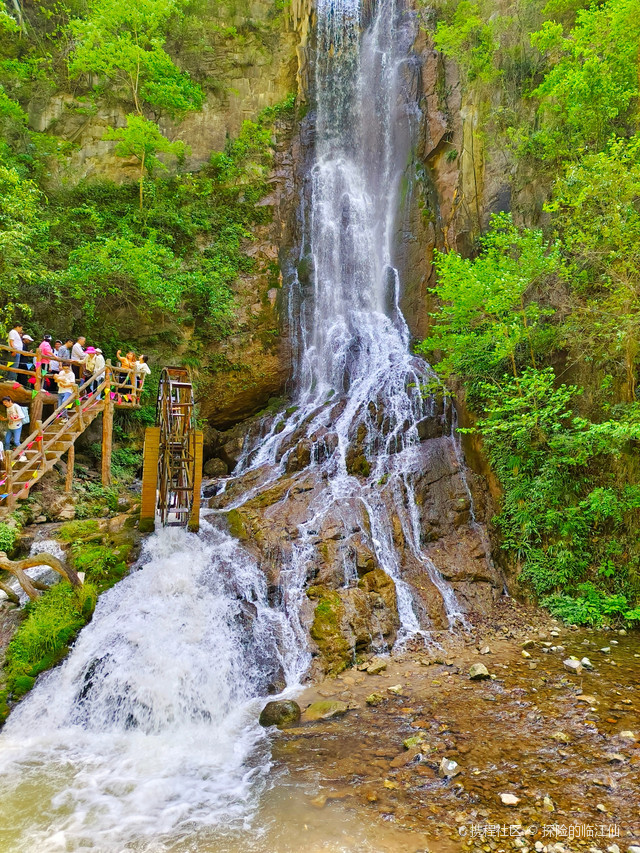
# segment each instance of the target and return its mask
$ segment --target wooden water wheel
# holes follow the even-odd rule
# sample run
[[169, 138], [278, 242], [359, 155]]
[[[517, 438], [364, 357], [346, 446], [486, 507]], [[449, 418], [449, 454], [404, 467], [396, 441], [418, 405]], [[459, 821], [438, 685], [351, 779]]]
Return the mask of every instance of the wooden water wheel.
[[200, 480], [196, 475], [196, 441], [195, 408], [192, 384], [188, 371], [184, 368], [168, 367], [163, 370], [159, 388], [157, 410], [157, 423], [159, 427], [158, 484], [157, 506], [163, 526], [187, 526], [192, 516], [194, 505], [196, 482]]

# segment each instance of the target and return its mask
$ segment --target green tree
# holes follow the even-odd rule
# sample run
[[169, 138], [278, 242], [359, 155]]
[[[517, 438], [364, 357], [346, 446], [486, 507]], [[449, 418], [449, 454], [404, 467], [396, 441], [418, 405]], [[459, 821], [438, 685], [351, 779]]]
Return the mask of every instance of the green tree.
[[115, 129], [111, 128], [106, 132], [104, 138], [118, 141], [115, 150], [118, 155], [124, 157], [134, 157], [140, 162], [139, 189], [139, 207], [143, 209], [144, 181], [145, 171], [150, 174], [155, 170], [159, 168], [166, 171], [166, 167], [158, 155], [163, 154], [174, 156], [181, 162], [190, 149], [180, 140], [171, 142], [161, 133], [156, 123], [138, 115], [132, 114], [127, 117], [127, 127]]
[[550, 67], [543, 81], [533, 94], [540, 99], [539, 113], [543, 128], [532, 135], [529, 148], [549, 160], [574, 159], [585, 150], [596, 151], [603, 147], [613, 132], [624, 135], [632, 128], [638, 97], [638, 70], [640, 35], [640, 17], [637, 0], [610, 0], [578, 12], [576, 26], [565, 36], [562, 25], [548, 20], [540, 31], [532, 35], [532, 42], [546, 54]]
[[201, 108], [204, 97], [202, 91], [185, 72], [181, 72], [164, 49], [166, 27], [171, 18], [180, 16], [187, 0], [140, 0], [134, 3], [123, 0], [92, 0], [87, 17], [72, 21], [70, 27], [76, 44], [69, 63], [71, 75], [87, 74], [97, 81], [96, 86], [103, 87], [105, 79], [135, 105], [135, 112], [142, 116], [145, 103], [153, 109], [166, 112], [175, 118], [190, 110]]
[[25, 303], [29, 293], [43, 282], [45, 271], [40, 252], [42, 242], [48, 232], [41, 215], [42, 195], [33, 181], [19, 177], [17, 170], [0, 165], [0, 292], [2, 303], [2, 330], [6, 332], [11, 323], [15, 313], [29, 315], [30, 309]]
[[491, 230], [480, 242], [480, 255], [472, 261], [454, 252], [436, 254], [438, 282], [432, 292], [441, 300], [433, 331], [420, 347], [423, 353], [444, 353], [435, 368], [446, 376], [452, 373], [474, 381], [491, 375], [507, 361], [515, 379], [519, 374], [518, 362], [523, 356], [536, 367], [536, 350], [547, 340], [548, 334], [543, 319], [554, 312], [542, 307], [532, 296], [559, 267], [558, 248], [544, 241], [541, 231], [516, 228], [509, 214], [498, 214], [491, 218]]
[[573, 310], [565, 324], [567, 342], [578, 341], [581, 352], [618, 373], [621, 365], [626, 399], [629, 403], [635, 399], [637, 360], [640, 349], [640, 210], [638, 206], [640, 195], [640, 136], [628, 142], [615, 140], [602, 152], [585, 156], [579, 163], [569, 166], [556, 185], [553, 201], [547, 208], [556, 214], [558, 227], [570, 262], [569, 279], [574, 296]]

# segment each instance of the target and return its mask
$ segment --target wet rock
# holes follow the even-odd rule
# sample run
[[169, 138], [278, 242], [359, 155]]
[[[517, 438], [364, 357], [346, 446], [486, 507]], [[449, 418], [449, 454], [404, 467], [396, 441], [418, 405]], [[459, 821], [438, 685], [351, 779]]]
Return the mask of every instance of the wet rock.
[[469, 670], [469, 678], [472, 680], [482, 680], [490, 678], [489, 672], [486, 666], [480, 663], [476, 663], [471, 666]]
[[390, 767], [395, 769], [406, 766], [415, 760], [421, 753], [419, 746], [415, 746], [395, 757], [390, 763]]
[[312, 444], [310, 440], [305, 438], [298, 443], [288, 456], [285, 467], [286, 472], [289, 474], [301, 471], [309, 465], [311, 460]]
[[417, 734], [419, 735], [414, 735], [408, 738], [403, 741], [403, 745], [405, 749], [409, 750], [415, 747], [422, 746], [426, 742], [423, 734]]
[[456, 761], [443, 757], [439, 766], [438, 772], [441, 778], [452, 778], [456, 776], [461, 772], [461, 768]]
[[361, 577], [374, 570], [379, 568], [374, 552], [364, 541], [360, 534], [355, 534], [350, 539], [348, 552], [353, 556], [358, 576]]
[[299, 722], [301, 715], [301, 711], [300, 707], [295, 701], [289, 700], [280, 700], [267, 703], [260, 714], [259, 721], [260, 725], [264, 727], [276, 726], [281, 729], [294, 726]]
[[629, 730], [624, 730], [626, 731], [621, 731], [619, 734], [620, 738], [627, 740], [634, 741], [635, 743], [636, 737], [636, 736], [634, 732]]
[[387, 688], [388, 692], [389, 692], [396, 695], [401, 695], [402, 693], [403, 686], [400, 684], [397, 685], [391, 686]]
[[324, 669], [327, 673], [336, 674], [345, 669], [348, 665], [351, 658], [351, 648], [342, 631], [342, 623], [344, 615], [344, 606], [338, 592], [320, 587], [310, 587], [307, 591], [307, 596], [313, 600], [317, 600], [310, 635], [317, 645], [323, 660]]
[[562, 731], [555, 731], [550, 737], [558, 742], [567, 744], [571, 742], [570, 736], [566, 733]]
[[211, 458], [204, 464], [203, 471], [207, 477], [220, 477], [228, 474], [228, 466], [221, 458]]
[[371, 675], [376, 675], [382, 672], [387, 669], [387, 662], [381, 659], [375, 659], [370, 662], [366, 669], [366, 672]]
[[367, 705], [374, 707], [379, 705], [385, 701], [385, 697], [381, 694], [375, 692], [366, 697], [366, 701]]
[[587, 657], [583, 657], [581, 661], [580, 662], [585, 669], [592, 670], [595, 668], [593, 664], [591, 662]]
[[628, 848], [628, 849], [627, 853], [640, 853], [640, 846], [633, 845]]
[[479, 654], [482, 655], [490, 654], [491, 650], [489, 646], [484, 646], [479, 650]]
[[604, 647], [599, 650], [601, 653], [608, 654], [610, 653], [610, 647]]
[[334, 700], [326, 700], [313, 703], [304, 711], [303, 717], [303, 721], [308, 722], [312, 722], [326, 720], [344, 715], [349, 709], [349, 705], [345, 702]]
[[499, 797], [503, 805], [514, 806], [521, 802], [520, 798], [511, 793], [500, 793]]
[[527, 651], [526, 650], [522, 650], [521, 654], [523, 658], [527, 659], [530, 658], [531, 658], [531, 654]]
[[564, 667], [568, 670], [577, 674], [581, 673], [583, 669], [583, 665], [578, 659], [574, 658], [569, 658], [563, 661]]
[[529, 649], [535, 646], [535, 641], [531, 639], [526, 639], [522, 644], [522, 648], [525, 649]]
[[591, 705], [597, 704], [597, 699], [593, 696], [585, 694], [581, 694], [576, 697], [576, 701], [585, 703]]
[[548, 795], [543, 798], [543, 810], [549, 812], [555, 811], [555, 806], [552, 799]]

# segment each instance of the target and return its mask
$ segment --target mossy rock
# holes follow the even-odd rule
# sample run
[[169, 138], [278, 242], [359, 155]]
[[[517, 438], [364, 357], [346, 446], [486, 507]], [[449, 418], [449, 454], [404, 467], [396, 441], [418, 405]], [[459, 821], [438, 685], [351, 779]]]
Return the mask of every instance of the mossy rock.
[[57, 536], [62, 542], [86, 541], [90, 539], [99, 540], [103, 539], [99, 521], [96, 519], [87, 519], [85, 520], [77, 520], [68, 522], [62, 525], [59, 530]]
[[229, 533], [236, 539], [244, 540], [249, 538], [249, 534], [245, 520], [240, 512], [236, 509], [233, 509], [227, 512], [227, 521], [229, 529]]
[[347, 470], [349, 474], [357, 476], [368, 477], [371, 470], [371, 465], [364, 454], [360, 454], [347, 458], [346, 463]]
[[301, 715], [301, 710], [299, 705], [293, 700], [275, 700], [267, 703], [260, 714], [259, 721], [260, 725], [264, 727], [275, 726], [280, 729], [295, 726], [299, 722]]
[[329, 674], [335, 675], [342, 671], [349, 666], [352, 656], [352, 648], [342, 632], [342, 620], [344, 616], [344, 607], [338, 592], [321, 587], [311, 587], [307, 592], [307, 596], [318, 601], [315, 609], [313, 622], [310, 631], [310, 635], [317, 645], [324, 664], [325, 671]]
[[347, 703], [336, 700], [323, 700], [312, 703], [305, 711], [303, 721], [311, 722], [327, 720], [342, 716], [349, 711], [349, 707]]

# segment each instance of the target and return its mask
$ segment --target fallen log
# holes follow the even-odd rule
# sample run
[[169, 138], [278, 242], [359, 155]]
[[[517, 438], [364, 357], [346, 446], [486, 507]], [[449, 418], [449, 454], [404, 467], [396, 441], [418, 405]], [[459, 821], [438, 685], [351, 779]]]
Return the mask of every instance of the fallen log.
[[[43, 591], [49, 588], [45, 584], [33, 580], [24, 572], [27, 569], [42, 565], [46, 565], [70, 582], [72, 586], [77, 588], [82, 585], [81, 581], [74, 569], [66, 566], [57, 558], [51, 554], [41, 553], [16, 561], [10, 560], [4, 551], [0, 551], [0, 569], [4, 569], [15, 576], [26, 594], [32, 600], [37, 600], [40, 594], [39, 590]], [[18, 603], [16, 594], [5, 586], [0, 586], [14, 603]]]

